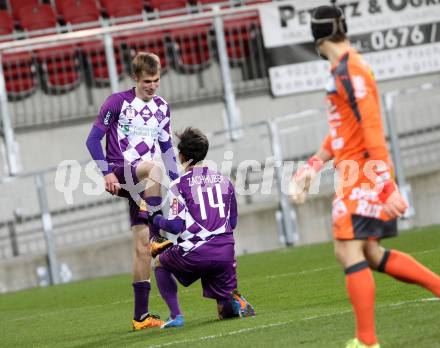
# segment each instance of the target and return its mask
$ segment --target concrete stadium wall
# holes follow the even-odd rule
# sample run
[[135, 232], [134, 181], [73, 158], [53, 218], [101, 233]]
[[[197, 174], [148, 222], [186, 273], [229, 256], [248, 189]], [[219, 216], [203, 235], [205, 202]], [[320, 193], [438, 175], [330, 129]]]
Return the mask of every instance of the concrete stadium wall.
[[[57, 255], [59, 264], [68, 269], [69, 274], [67, 278], [71, 281], [87, 279], [131, 272], [132, 262], [131, 250], [132, 244], [130, 231], [121, 231], [119, 236], [108, 238], [97, 242], [58, 248]], [[237, 255], [258, 252], [262, 250], [272, 250], [281, 248], [275, 217], [275, 205], [264, 205], [243, 211], [237, 228], [235, 232], [236, 242], [235, 246]], [[32, 287], [38, 287], [48, 281], [47, 274], [38, 275], [39, 271], [47, 270], [46, 257], [43, 253], [34, 255], [22, 256], [0, 261], [0, 293], [15, 291]]]

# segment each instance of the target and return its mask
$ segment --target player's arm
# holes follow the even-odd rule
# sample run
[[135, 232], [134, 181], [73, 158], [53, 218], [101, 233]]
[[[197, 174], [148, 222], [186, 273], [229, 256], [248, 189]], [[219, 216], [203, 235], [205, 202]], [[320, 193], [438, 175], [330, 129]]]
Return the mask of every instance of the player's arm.
[[105, 185], [106, 190], [112, 194], [117, 194], [120, 188], [118, 180], [114, 173], [111, 170], [105, 156], [102, 148], [101, 141], [104, 137], [109, 129], [110, 123], [113, 122], [112, 118], [115, 113], [114, 108], [114, 102], [113, 104], [109, 97], [103, 105], [99, 114], [87, 138], [86, 145], [93, 160], [96, 162], [104, 177]]
[[173, 234], [178, 234], [184, 231], [186, 227], [185, 222], [185, 203], [184, 199], [180, 193], [178, 189], [177, 184], [173, 184], [169, 190], [170, 206], [169, 215], [168, 219], [161, 215], [155, 215], [153, 219], [153, 224], [163, 230]]
[[229, 223], [231, 227], [233, 231], [237, 225], [238, 215], [237, 208], [237, 204], [234, 187], [233, 186], [230, 182], [231, 198], [230, 206]]
[[163, 121], [165, 124], [162, 125], [159, 135], [159, 146], [161, 150], [161, 156], [166, 170], [169, 177], [172, 182], [179, 176], [178, 173], [176, 158], [172, 144], [172, 137], [170, 121], [170, 110], [168, 105], [167, 117]]
[[331, 147], [331, 139], [330, 135], [327, 135], [318, 151], [314, 155], [309, 158], [305, 164], [299, 167], [292, 177], [289, 187], [289, 194], [294, 202], [298, 204], [304, 203], [306, 199], [308, 191], [312, 182], [316, 175], [323, 167], [325, 163], [334, 157], [333, 151]]
[[356, 66], [350, 68], [348, 80], [340, 80], [338, 84], [345, 94], [361, 127], [365, 146], [369, 160], [372, 165], [368, 167], [373, 171], [372, 176], [376, 185], [375, 189], [379, 194], [379, 198], [382, 203], [385, 213], [392, 218], [400, 216], [404, 213], [408, 205], [400, 193], [392, 175], [392, 164], [390, 160], [382, 123], [379, 101], [376, 96], [373, 90], [375, 82], [367, 76], [368, 72], [363, 68]]

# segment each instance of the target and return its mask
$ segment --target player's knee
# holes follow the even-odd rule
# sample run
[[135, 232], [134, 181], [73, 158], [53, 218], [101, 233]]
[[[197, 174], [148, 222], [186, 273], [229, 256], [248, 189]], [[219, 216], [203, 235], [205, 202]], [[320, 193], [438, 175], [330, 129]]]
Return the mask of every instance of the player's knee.
[[383, 249], [376, 243], [367, 243], [364, 249], [364, 254], [367, 261], [371, 269], [376, 269], [378, 268], [383, 257]]
[[139, 164], [137, 171], [138, 178], [139, 180], [150, 179], [156, 182], [161, 182], [163, 175], [161, 166], [156, 163], [157, 162], [150, 161], [146, 161]]
[[144, 259], [146, 258], [150, 258], [151, 256], [149, 248], [149, 244], [137, 243], [134, 249], [134, 253], [136, 258]]

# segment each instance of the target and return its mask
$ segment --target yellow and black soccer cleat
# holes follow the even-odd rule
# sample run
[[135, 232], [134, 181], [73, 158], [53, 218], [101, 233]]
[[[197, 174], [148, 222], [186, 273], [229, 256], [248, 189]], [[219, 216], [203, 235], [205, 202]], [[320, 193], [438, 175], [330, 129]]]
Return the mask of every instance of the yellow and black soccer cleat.
[[152, 257], [154, 258], [165, 250], [172, 246], [173, 246], [173, 242], [166, 238], [160, 235], [155, 235], [150, 241], [150, 252]]
[[133, 331], [156, 327], [160, 327], [166, 323], [162, 320], [160, 320], [160, 317], [156, 315], [152, 314], [147, 314], [146, 316], [139, 321], [135, 320], [132, 320], [132, 325]]

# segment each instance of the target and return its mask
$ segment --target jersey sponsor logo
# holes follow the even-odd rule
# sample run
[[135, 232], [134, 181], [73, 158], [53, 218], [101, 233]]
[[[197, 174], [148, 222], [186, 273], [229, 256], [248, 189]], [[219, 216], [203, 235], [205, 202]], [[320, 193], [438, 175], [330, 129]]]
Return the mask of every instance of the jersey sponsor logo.
[[379, 218], [383, 207], [381, 204], [372, 204], [366, 200], [362, 199], [358, 201], [358, 204], [356, 209], [356, 213], [359, 215], [368, 217]]
[[172, 214], [176, 216], [178, 215], [178, 202], [177, 198], [174, 198], [172, 204]]
[[354, 187], [356, 188], [353, 188], [349, 197], [350, 200], [360, 200], [362, 199], [375, 202], [376, 201], [378, 201], [378, 195], [376, 191], [372, 190], [364, 190], [358, 187]]
[[104, 122], [103, 120], [105, 126], [108, 126], [110, 122], [111, 116], [112, 116], [110, 110], [108, 110], [104, 118]]
[[156, 127], [152, 127], [138, 126], [130, 124], [120, 124], [120, 129], [123, 134], [127, 136], [133, 136], [150, 137], [154, 139], [156, 139], [158, 136], [159, 131]]

